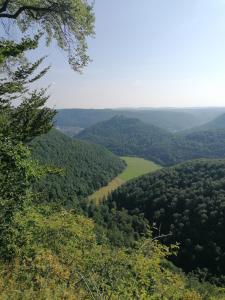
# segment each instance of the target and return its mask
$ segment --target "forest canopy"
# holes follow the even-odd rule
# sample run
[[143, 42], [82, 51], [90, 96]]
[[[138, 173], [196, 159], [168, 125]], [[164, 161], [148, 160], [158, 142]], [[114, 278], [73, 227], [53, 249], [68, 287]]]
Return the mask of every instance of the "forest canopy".
[[104, 146], [118, 155], [126, 155], [143, 157], [165, 166], [172, 165], [192, 159], [203, 158], [225, 158], [225, 130], [198, 131], [189, 133], [180, 133], [174, 134], [154, 125], [147, 124], [137, 119], [122, 117], [124, 116], [116, 116], [111, 119], [103, 122], [98, 123], [82, 131], [77, 136], [82, 139], [100, 144]]
[[206, 276], [215, 275], [224, 276], [225, 272], [225, 240], [224, 236], [225, 226], [225, 160], [198, 160], [188, 162], [169, 168], [164, 169], [129, 182], [113, 192], [107, 201], [119, 209], [125, 208], [130, 214], [143, 213], [148, 220], [153, 229], [153, 235], [166, 235], [160, 240], [166, 243], [179, 243], [180, 249], [177, 256], [173, 258], [174, 262], [185, 270], [190, 271], [200, 268], [206, 270]]
[[31, 144], [33, 151], [33, 157], [41, 163], [45, 165], [55, 166], [62, 170], [61, 175], [57, 174], [50, 174], [35, 186], [39, 194], [39, 201], [43, 201], [59, 203], [69, 206], [74, 206], [78, 205], [78, 199], [81, 199], [89, 195], [101, 187], [105, 185], [116, 176], [124, 169], [125, 165], [124, 161], [116, 156], [106, 149], [104, 147], [83, 141], [75, 140], [66, 136], [55, 129], [53, 129], [46, 135], [44, 135], [35, 139]]

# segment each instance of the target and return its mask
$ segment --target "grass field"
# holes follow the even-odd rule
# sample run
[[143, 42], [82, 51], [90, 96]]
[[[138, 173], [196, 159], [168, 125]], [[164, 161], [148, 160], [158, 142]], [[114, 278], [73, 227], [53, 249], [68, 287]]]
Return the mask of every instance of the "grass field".
[[156, 164], [151, 161], [136, 157], [121, 157], [126, 163], [127, 165], [124, 171], [110, 182], [108, 185], [103, 187], [94, 193], [90, 196], [89, 195], [89, 199], [93, 200], [97, 203], [103, 199], [103, 198], [108, 196], [108, 194], [120, 186], [124, 183], [132, 179], [137, 177], [148, 173], [153, 172], [161, 168], [160, 166]]

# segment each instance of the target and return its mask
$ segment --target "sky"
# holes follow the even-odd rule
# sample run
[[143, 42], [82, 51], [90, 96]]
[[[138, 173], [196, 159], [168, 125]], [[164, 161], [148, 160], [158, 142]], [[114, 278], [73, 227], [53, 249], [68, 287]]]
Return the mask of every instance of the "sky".
[[96, 17], [95, 31], [96, 35], [94, 39], [90, 39], [88, 43], [89, 47], [88, 52], [92, 60], [81, 76], [70, 69], [65, 53], [54, 46], [47, 48], [41, 45], [38, 54], [48, 54], [47, 62], [51, 63], [51, 69], [41, 84], [51, 84], [49, 105], [58, 108], [98, 108], [133, 107], [178, 107], [225, 106], [225, 0], [96, 0], [94, 8]]

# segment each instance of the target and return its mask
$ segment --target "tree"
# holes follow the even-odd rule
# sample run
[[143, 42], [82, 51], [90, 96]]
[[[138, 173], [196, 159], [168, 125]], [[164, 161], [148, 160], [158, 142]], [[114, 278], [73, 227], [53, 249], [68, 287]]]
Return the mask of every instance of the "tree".
[[30, 85], [44, 75], [48, 68], [38, 72], [36, 71], [43, 59], [30, 63], [24, 59], [24, 51], [36, 48], [38, 44], [38, 36], [34, 39], [24, 39], [18, 44], [13, 42], [5, 41], [0, 43], [0, 66], [1, 70], [0, 87], [0, 189], [0, 253], [1, 257], [7, 259], [12, 257], [16, 252], [15, 238], [16, 234], [16, 226], [14, 222], [16, 217], [17, 213], [23, 211], [30, 199], [32, 182], [38, 177], [44, 174], [45, 170], [36, 162], [31, 159], [31, 154], [27, 145], [35, 136], [45, 133], [52, 127], [52, 120], [56, 112], [44, 106], [48, 98], [45, 94], [45, 90], [31, 90]]
[[0, 257], [6, 259], [11, 259], [16, 253], [16, 239], [17, 233], [16, 216], [25, 209], [31, 198], [32, 192], [31, 187], [35, 179], [43, 175], [47, 171], [31, 159], [31, 155], [28, 145], [36, 136], [46, 133], [52, 128], [55, 111], [45, 107], [48, 97], [45, 89], [32, 89], [32, 84], [46, 74], [48, 68], [38, 71], [44, 57], [33, 63], [28, 62], [25, 55], [26, 51], [37, 48], [40, 36], [45, 35], [48, 44], [54, 38], [60, 47], [69, 53], [69, 61], [75, 71], [80, 71], [88, 62], [86, 38], [93, 33], [94, 18], [91, 5], [85, 0], [69, 0], [63, 1], [43, 0], [0, 0], [0, 21], [5, 22], [15, 21], [22, 33], [30, 32], [32, 27], [39, 32], [30, 38], [24, 38], [18, 43], [4, 39], [0, 40]]
[[9, 25], [13, 20], [17, 24], [19, 28], [23, 33], [27, 32], [30, 28], [41, 31], [46, 37], [47, 45], [53, 39], [57, 41], [59, 47], [66, 51], [68, 54], [69, 62], [75, 71], [80, 71], [87, 65], [90, 60], [87, 54], [87, 45], [86, 38], [94, 34], [94, 21], [93, 6], [89, 4], [86, 0], [7, 0], [0, 0], [0, 20], [9, 22]]
[[22, 59], [25, 51], [36, 48], [38, 44], [39, 35], [34, 38], [36, 39], [23, 39], [19, 44], [13, 43], [15, 42], [4, 41], [0, 43], [0, 65], [2, 76], [0, 80], [0, 110], [1, 114], [0, 123], [1, 127], [0, 132], [5, 137], [12, 139], [15, 143], [19, 142], [26, 143], [33, 139], [36, 136], [45, 133], [51, 129], [52, 125], [52, 120], [55, 114], [55, 111], [45, 107], [44, 106], [48, 98], [45, 93], [45, 89], [37, 90], [31, 90], [31, 85], [43, 76], [44, 76], [48, 69], [46, 68], [36, 73], [36, 71], [42, 62], [43, 58], [33, 63], [30, 63]]

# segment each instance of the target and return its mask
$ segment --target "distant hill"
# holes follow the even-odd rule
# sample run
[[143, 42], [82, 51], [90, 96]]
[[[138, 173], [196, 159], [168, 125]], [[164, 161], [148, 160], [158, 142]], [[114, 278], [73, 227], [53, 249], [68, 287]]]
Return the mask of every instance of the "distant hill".
[[45, 178], [37, 188], [41, 195], [41, 200], [52, 201], [64, 201], [66, 205], [77, 201], [78, 198], [84, 197], [92, 193], [107, 183], [124, 169], [125, 165], [124, 161], [117, 157], [109, 151], [101, 146], [92, 144], [84, 141], [75, 140], [65, 135], [54, 129], [47, 134], [34, 140], [31, 145], [33, 149], [33, 157], [44, 164], [57, 166], [63, 169], [65, 174], [63, 176], [57, 175], [50, 175]]
[[[177, 257], [173, 257], [174, 262], [185, 270], [190, 271], [199, 267], [208, 269], [206, 276], [210, 274], [225, 275], [225, 209], [225, 160], [197, 160], [184, 163], [170, 168], [166, 168], [151, 174], [145, 175], [129, 182], [112, 193], [108, 200], [110, 205], [114, 205], [119, 209], [126, 209], [133, 215], [136, 213], [143, 213], [153, 227], [154, 236], [161, 236], [160, 241], [170, 244], [178, 242], [180, 249]], [[162, 235], [167, 235], [163, 238], [162, 239]]]
[[78, 135], [79, 138], [103, 145], [118, 155], [124, 155], [139, 156], [153, 161], [162, 165], [171, 165], [188, 160], [198, 158], [221, 158], [225, 157], [225, 131], [206, 132], [198, 131], [200, 132], [174, 134], [158, 127], [139, 121], [141, 120], [122, 117], [115, 117], [109, 120], [99, 123], [84, 130]]
[[220, 115], [216, 118], [211, 121], [196, 128], [192, 128], [192, 131], [206, 130], [210, 130], [225, 129], [225, 113], [221, 115]]
[[79, 138], [103, 145], [116, 154], [123, 156], [140, 156], [156, 162], [163, 165], [165, 162], [170, 162], [170, 156], [168, 150], [174, 137], [171, 133], [156, 126], [144, 123], [137, 119], [126, 118], [122, 116], [116, 117], [109, 120], [94, 125], [81, 132], [78, 136]]
[[99, 109], [62, 109], [58, 111], [55, 122], [56, 127], [60, 128], [65, 132], [69, 132], [70, 136], [73, 128], [74, 128], [74, 135], [76, 135], [78, 129], [86, 128], [91, 126], [99, 122], [105, 121], [110, 119], [115, 116], [124, 116], [130, 118], [136, 118], [146, 123], [160, 127], [168, 130], [173, 132], [182, 130], [190, 128], [202, 124], [202, 122], [199, 122], [197, 117], [188, 112], [179, 111], [173, 110], [133, 110]]
[[169, 108], [155, 109], [147, 108], [133, 109], [126, 108], [122, 109], [59, 109], [55, 121], [56, 126], [65, 133], [74, 136], [81, 130], [100, 122], [108, 120], [115, 116], [122, 115], [129, 118], [136, 118], [146, 123], [154, 125], [163, 128], [172, 132], [177, 132], [200, 126], [205, 123], [209, 122], [217, 117], [222, 113], [225, 113], [225, 108]]

